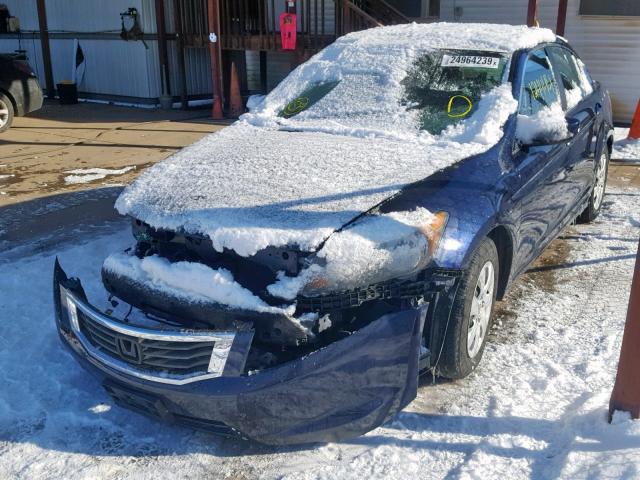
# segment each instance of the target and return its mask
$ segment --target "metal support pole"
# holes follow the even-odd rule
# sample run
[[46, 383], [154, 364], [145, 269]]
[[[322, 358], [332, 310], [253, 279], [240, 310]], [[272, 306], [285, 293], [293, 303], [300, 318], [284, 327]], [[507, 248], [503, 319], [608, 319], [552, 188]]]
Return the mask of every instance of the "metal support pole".
[[259, 57], [260, 61], [260, 86], [262, 95], [267, 93], [267, 51], [262, 50], [264, 51], [260, 51]]
[[564, 37], [565, 31], [566, 18], [567, 10], [568, 0], [559, 0], [557, 19], [556, 34]]
[[161, 81], [161, 95], [170, 95], [171, 90], [170, 87], [169, 72], [167, 46], [165, 21], [164, 0], [155, 0], [156, 25], [157, 29], [158, 47], [160, 65]]
[[188, 109], [188, 100], [187, 81], [185, 60], [184, 53], [184, 34], [182, 26], [182, 0], [174, 0], [174, 19], [176, 35], [177, 49], [178, 61], [181, 86], [181, 103], [182, 109]]
[[616, 379], [609, 405], [609, 421], [616, 410], [629, 412], [634, 419], [640, 418], [640, 243], [639, 243], [631, 289], [626, 321]]
[[221, 48], [219, 9], [218, 0], [208, 0], [208, 21], [209, 33], [215, 34], [216, 40], [209, 43], [209, 47], [211, 60], [212, 84], [213, 88], [213, 96], [212, 119], [223, 119], [222, 100], [222, 83], [221, 60]]
[[530, 27], [534, 26], [538, 26], [537, 17], [537, 0], [529, 0], [528, 4], [527, 15], [527, 25]]
[[47, 22], [45, 0], [37, 0], [37, 6], [40, 34], [40, 38], [42, 54], [44, 66], [45, 82], [48, 98], [54, 98], [55, 94], [55, 88], [52, 69], [51, 57]]

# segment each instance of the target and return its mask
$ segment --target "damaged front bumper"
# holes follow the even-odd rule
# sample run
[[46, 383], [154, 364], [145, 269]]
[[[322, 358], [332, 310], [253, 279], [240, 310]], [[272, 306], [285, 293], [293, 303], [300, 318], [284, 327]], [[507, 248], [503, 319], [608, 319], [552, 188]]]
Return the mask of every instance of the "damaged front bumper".
[[[101, 379], [105, 388], [120, 405], [168, 421], [218, 432], [235, 431], [262, 443], [278, 445], [344, 440], [366, 433], [387, 421], [416, 397], [424, 325], [430, 303], [384, 315], [346, 337], [298, 359], [249, 375], [242, 373], [253, 338], [253, 331], [218, 331], [154, 328], [135, 326], [110, 317], [95, 309], [87, 300], [79, 280], [68, 278], [56, 262], [53, 285], [57, 327], [63, 341], [89, 371]], [[169, 366], [181, 374], [167, 374], [163, 367]]]

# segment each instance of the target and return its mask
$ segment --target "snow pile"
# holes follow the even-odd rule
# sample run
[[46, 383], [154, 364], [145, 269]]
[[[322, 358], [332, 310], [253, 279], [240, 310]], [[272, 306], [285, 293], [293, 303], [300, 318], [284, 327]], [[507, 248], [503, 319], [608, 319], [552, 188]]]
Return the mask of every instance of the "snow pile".
[[93, 181], [102, 179], [108, 176], [115, 175], [121, 175], [135, 169], [135, 166], [129, 166], [119, 169], [92, 168], [84, 169], [77, 169], [66, 171], [64, 172], [71, 175], [65, 176], [64, 180], [66, 184], [77, 184], [88, 183]]
[[545, 107], [535, 114], [530, 116], [523, 115], [519, 114], [517, 119], [516, 136], [523, 144], [528, 145], [537, 140], [547, 142], [559, 141], [565, 139], [569, 136], [565, 115], [559, 103], [554, 103], [549, 107]]
[[[255, 106], [254, 111], [232, 126], [202, 139], [148, 170], [123, 192], [115, 205], [120, 213], [133, 216], [155, 227], [208, 235], [218, 251], [228, 247], [243, 256], [249, 256], [268, 246], [296, 246], [311, 252], [336, 229], [405, 187], [465, 158], [488, 150], [501, 139], [505, 120], [517, 110], [508, 82], [488, 92], [478, 102], [474, 114], [436, 135], [420, 130], [417, 112], [399, 106], [405, 88], [400, 84], [418, 56], [426, 51], [441, 48], [464, 48], [497, 51], [509, 55], [511, 51], [556, 39], [552, 31], [521, 26], [441, 23], [403, 25], [373, 29], [344, 36], [292, 72], [278, 87]], [[331, 92], [307, 110], [287, 120], [277, 115], [286, 104], [311, 85], [334, 80], [342, 80]]]
[[612, 159], [621, 160], [635, 160], [640, 162], [640, 139], [628, 139], [629, 128], [615, 128], [615, 135], [614, 133], [615, 140], [613, 148]]
[[264, 302], [250, 291], [238, 284], [228, 270], [222, 268], [218, 269], [212, 269], [202, 264], [184, 261], [172, 263], [165, 259], [157, 256], [146, 257], [142, 259], [122, 253], [118, 253], [108, 256], [103, 265], [105, 269], [116, 274], [126, 276], [137, 283], [178, 297], [192, 303], [215, 302], [233, 308], [251, 310], [267, 313], [294, 314], [295, 306], [284, 308], [272, 307]]

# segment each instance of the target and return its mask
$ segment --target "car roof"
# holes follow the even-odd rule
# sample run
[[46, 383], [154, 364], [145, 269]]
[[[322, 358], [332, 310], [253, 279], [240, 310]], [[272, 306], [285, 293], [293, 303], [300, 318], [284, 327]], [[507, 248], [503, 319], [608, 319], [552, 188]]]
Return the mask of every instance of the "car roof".
[[438, 22], [434, 23], [420, 24], [415, 23], [380, 27], [352, 33], [338, 39], [330, 48], [343, 54], [348, 54], [350, 50], [356, 51], [361, 50], [375, 51], [378, 55], [393, 54], [400, 49], [432, 50], [437, 49], [461, 49], [511, 52], [521, 49], [528, 49], [542, 43], [555, 42], [558, 37], [550, 30], [545, 28], [529, 27], [525, 25], [515, 25], [480, 23], [457, 23]]

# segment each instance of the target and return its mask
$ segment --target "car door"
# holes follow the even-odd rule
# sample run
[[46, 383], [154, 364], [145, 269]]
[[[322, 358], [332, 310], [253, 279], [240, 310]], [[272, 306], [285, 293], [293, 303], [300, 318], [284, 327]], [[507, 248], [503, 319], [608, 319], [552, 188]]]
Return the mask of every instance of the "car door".
[[[575, 193], [571, 189], [568, 171], [566, 142], [554, 142], [549, 144], [517, 145], [513, 154], [514, 168], [511, 200], [515, 214], [516, 240], [517, 247], [514, 253], [514, 270], [516, 274], [520, 273], [535, 259], [561, 226], [569, 209], [573, 205]], [[544, 48], [539, 48], [529, 53], [522, 69], [522, 77], [519, 101], [518, 118], [533, 116], [545, 108], [561, 103], [561, 99], [555, 75]]]
[[558, 82], [568, 126], [573, 137], [568, 141], [569, 149], [567, 155], [568, 193], [572, 196], [574, 207], [579, 207], [589, 195], [593, 181], [596, 141], [596, 115], [602, 108], [595, 96], [591, 95], [593, 89], [588, 78], [581, 73], [581, 66], [578, 60], [570, 50], [560, 45], [552, 45], [546, 49]]

